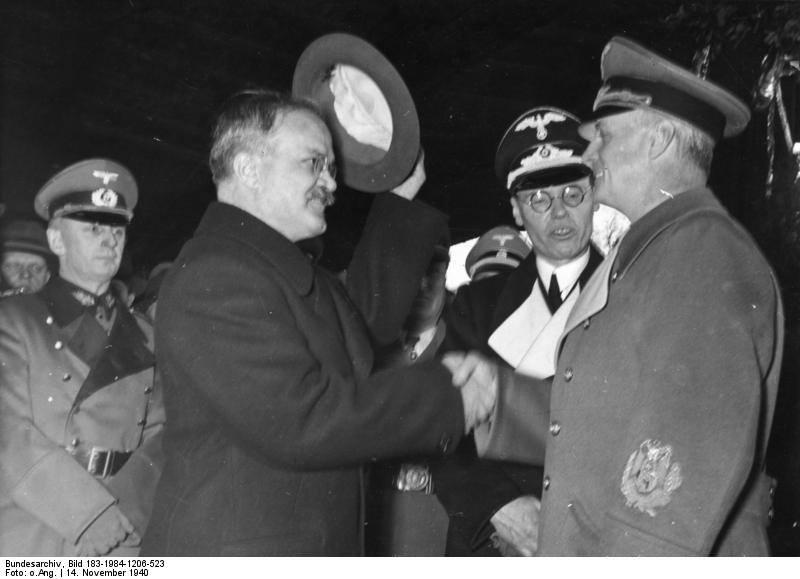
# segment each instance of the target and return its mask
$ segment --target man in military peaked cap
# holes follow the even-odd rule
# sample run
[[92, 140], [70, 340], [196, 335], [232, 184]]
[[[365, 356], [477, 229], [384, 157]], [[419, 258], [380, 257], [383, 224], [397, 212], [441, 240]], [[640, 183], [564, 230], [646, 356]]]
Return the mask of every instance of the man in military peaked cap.
[[[531, 385], [535, 378], [552, 377], [555, 345], [577, 296], [603, 257], [590, 245], [595, 199], [590, 183], [590, 169], [580, 159], [587, 142], [578, 135], [579, 121], [572, 113], [544, 105], [525, 112], [510, 125], [498, 147], [495, 160], [496, 174], [508, 198], [517, 227], [525, 227], [533, 246], [516, 267], [461, 287], [441, 318], [446, 329], [440, 352], [474, 350], [500, 366], [501, 386], [511, 381], [522, 383], [547, 398], [548, 386]], [[471, 437], [461, 444], [454, 458], [430, 463], [433, 490], [450, 516], [446, 553], [454, 556], [520, 553], [531, 554], [536, 550], [538, 503], [542, 485], [543, 439], [539, 445], [539, 468], [511, 463], [515, 455], [496, 456], [505, 462], [479, 461]], [[428, 325], [420, 324], [420, 337], [410, 355], [420, 357], [437, 320], [431, 318]], [[497, 249], [486, 254], [479, 241], [476, 259], [499, 260]], [[537, 431], [518, 438], [520, 446], [542, 435]], [[483, 449], [484, 427], [476, 430], [475, 441]], [[493, 428], [502, 426], [503, 417], [492, 418]], [[524, 244], [514, 229], [509, 236]], [[414, 526], [423, 527], [418, 518]]]
[[47, 239], [61, 269], [38, 294], [13, 296], [0, 303], [0, 476], [0, 554], [12, 556], [135, 555], [149, 518], [155, 485], [161, 472], [161, 432], [165, 418], [160, 391], [155, 388], [151, 327], [142, 316], [131, 314], [113, 290], [110, 282], [118, 270], [137, 197], [136, 181], [124, 166], [106, 159], [90, 159], [70, 166], [53, 177], [35, 196], [36, 213], [48, 220]]
[[481, 235], [466, 257], [465, 268], [470, 279], [476, 281], [502, 272], [508, 269], [515, 269], [530, 252], [530, 247], [518, 230], [508, 226], [498, 226]]
[[[742, 132], [750, 117], [746, 105], [729, 92], [626, 38], [615, 37], [606, 45], [601, 62], [603, 84], [595, 102], [595, 118], [580, 127], [590, 142], [583, 159], [593, 168], [597, 198], [628, 215], [632, 227], [599, 268], [575, 305], [562, 337], [549, 406], [549, 429], [539, 535], [541, 555], [766, 555], [770, 481], [764, 472], [765, 450], [771, 428], [783, 345], [783, 316], [779, 289], [772, 271], [748, 233], [730, 217], [706, 185], [713, 149], [719, 139]], [[526, 412], [529, 417], [548, 416], [547, 409], [520, 389], [502, 395], [499, 405]]]

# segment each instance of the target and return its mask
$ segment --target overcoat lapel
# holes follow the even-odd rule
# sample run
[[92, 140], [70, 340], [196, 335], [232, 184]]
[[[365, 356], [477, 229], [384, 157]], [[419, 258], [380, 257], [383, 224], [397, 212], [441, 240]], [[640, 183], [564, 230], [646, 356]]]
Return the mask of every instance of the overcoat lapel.
[[[137, 373], [155, 365], [155, 358], [146, 344], [146, 337], [131, 314], [125, 309], [118, 305], [116, 309], [116, 319], [107, 343], [101, 352], [78, 393], [73, 405], [77, 405], [100, 389], [126, 377]], [[100, 326], [91, 319], [98, 327]]]
[[582, 289], [567, 321], [556, 352], [559, 352], [565, 336], [573, 329], [604, 308], [608, 300], [609, 281], [616, 258], [619, 245], [618, 243], [600, 264]]

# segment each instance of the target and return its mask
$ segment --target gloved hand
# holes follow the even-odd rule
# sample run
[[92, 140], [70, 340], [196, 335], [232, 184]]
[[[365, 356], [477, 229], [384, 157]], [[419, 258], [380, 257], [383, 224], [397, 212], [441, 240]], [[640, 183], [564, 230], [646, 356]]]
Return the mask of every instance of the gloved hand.
[[121, 544], [136, 545], [140, 542], [140, 538], [129, 520], [116, 505], [112, 505], [93, 521], [82, 534], [77, 542], [76, 551], [76, 556], [98, 556], [105, 555]]
[[541, 503], [534, 495], [520, 497], [501, 508], [490, 520], [497, 532], [492, 536], [493, 544], [499, 549], [504, 556], [534, 556], [538, 549], [538, 535], [539, 515]]

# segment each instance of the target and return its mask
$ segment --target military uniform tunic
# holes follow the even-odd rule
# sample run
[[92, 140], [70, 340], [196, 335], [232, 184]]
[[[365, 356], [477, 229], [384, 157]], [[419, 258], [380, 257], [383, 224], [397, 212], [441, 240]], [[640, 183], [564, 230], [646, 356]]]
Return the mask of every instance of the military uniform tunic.
[[[578, 300], [565, 329], [551, 394], [539, 541], [541, 555], [768, 555], [766, 532], [771, 482], [764, 472], [764, 457], [774, 409], [783, 345], [783, 315], [778, 286], [768, 264], [746, 232], [725, 212], [708, 189], [699, 189], [674, 196], [634, 223], [614, 254], [601, 265]], [[548, 415], [520, 389], [500, 396], [500, 401], [533, 421]]]
[[[138, 535], [143, 535], [149, 517], [155, 485], [161, 472], [161, 433], [165, 420], [160, 390], [154, 385], [154, 358], [152, 352], [152, 330], [143, 317], [131, 314], [119, 300], [108, 299], [100, 324], [95, 316], [94, 297], [56, 276], [38, 294], [13, 296], [0, 301], [0, 554], [7, 556], [65, 556], [74, 554], [76, 541], [87, 527], [109, 506], [116, 503], [134, 526]], [[93, 466], [95, 475], [87, 470], [95, 448], [94, 460], [111, 455], [101, 451], [116, 451], [128, 460], [122, 465]], [[115, 549], [110, 555], [135, 555], [135, 544]], [[110, 468], [103, 477], [102, 466]]]

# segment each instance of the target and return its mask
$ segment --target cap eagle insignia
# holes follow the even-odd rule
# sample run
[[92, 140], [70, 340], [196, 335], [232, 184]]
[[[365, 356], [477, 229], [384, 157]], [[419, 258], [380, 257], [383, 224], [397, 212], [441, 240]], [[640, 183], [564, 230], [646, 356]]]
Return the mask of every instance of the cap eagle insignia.
[[529, 128], [536, 128], [536, 135], [539, 140], [543, 140], [547, 138], [548, 134], [546, 127], [550, 122], [562, 122], [566, 120], [566, 116], [552, 112], [548, 112], [544, 114], [538, 114], [527, 117], [518, 123], [514, 128], [515, 132], [523, 131]]
[[120, 174], [113, 172], [108, 172], [99, 170], [95, 170], [92, 174], [94, 178], [102, 179], [104, 185], [110, 185], [108, 184], [117, 180]]
[[496, 234], [492, 236], [492, 239], [496, 240], [500, 245], [501, 247], [505, 245], [508, 241], [513, 240], [515, 236], [507, 234]]

